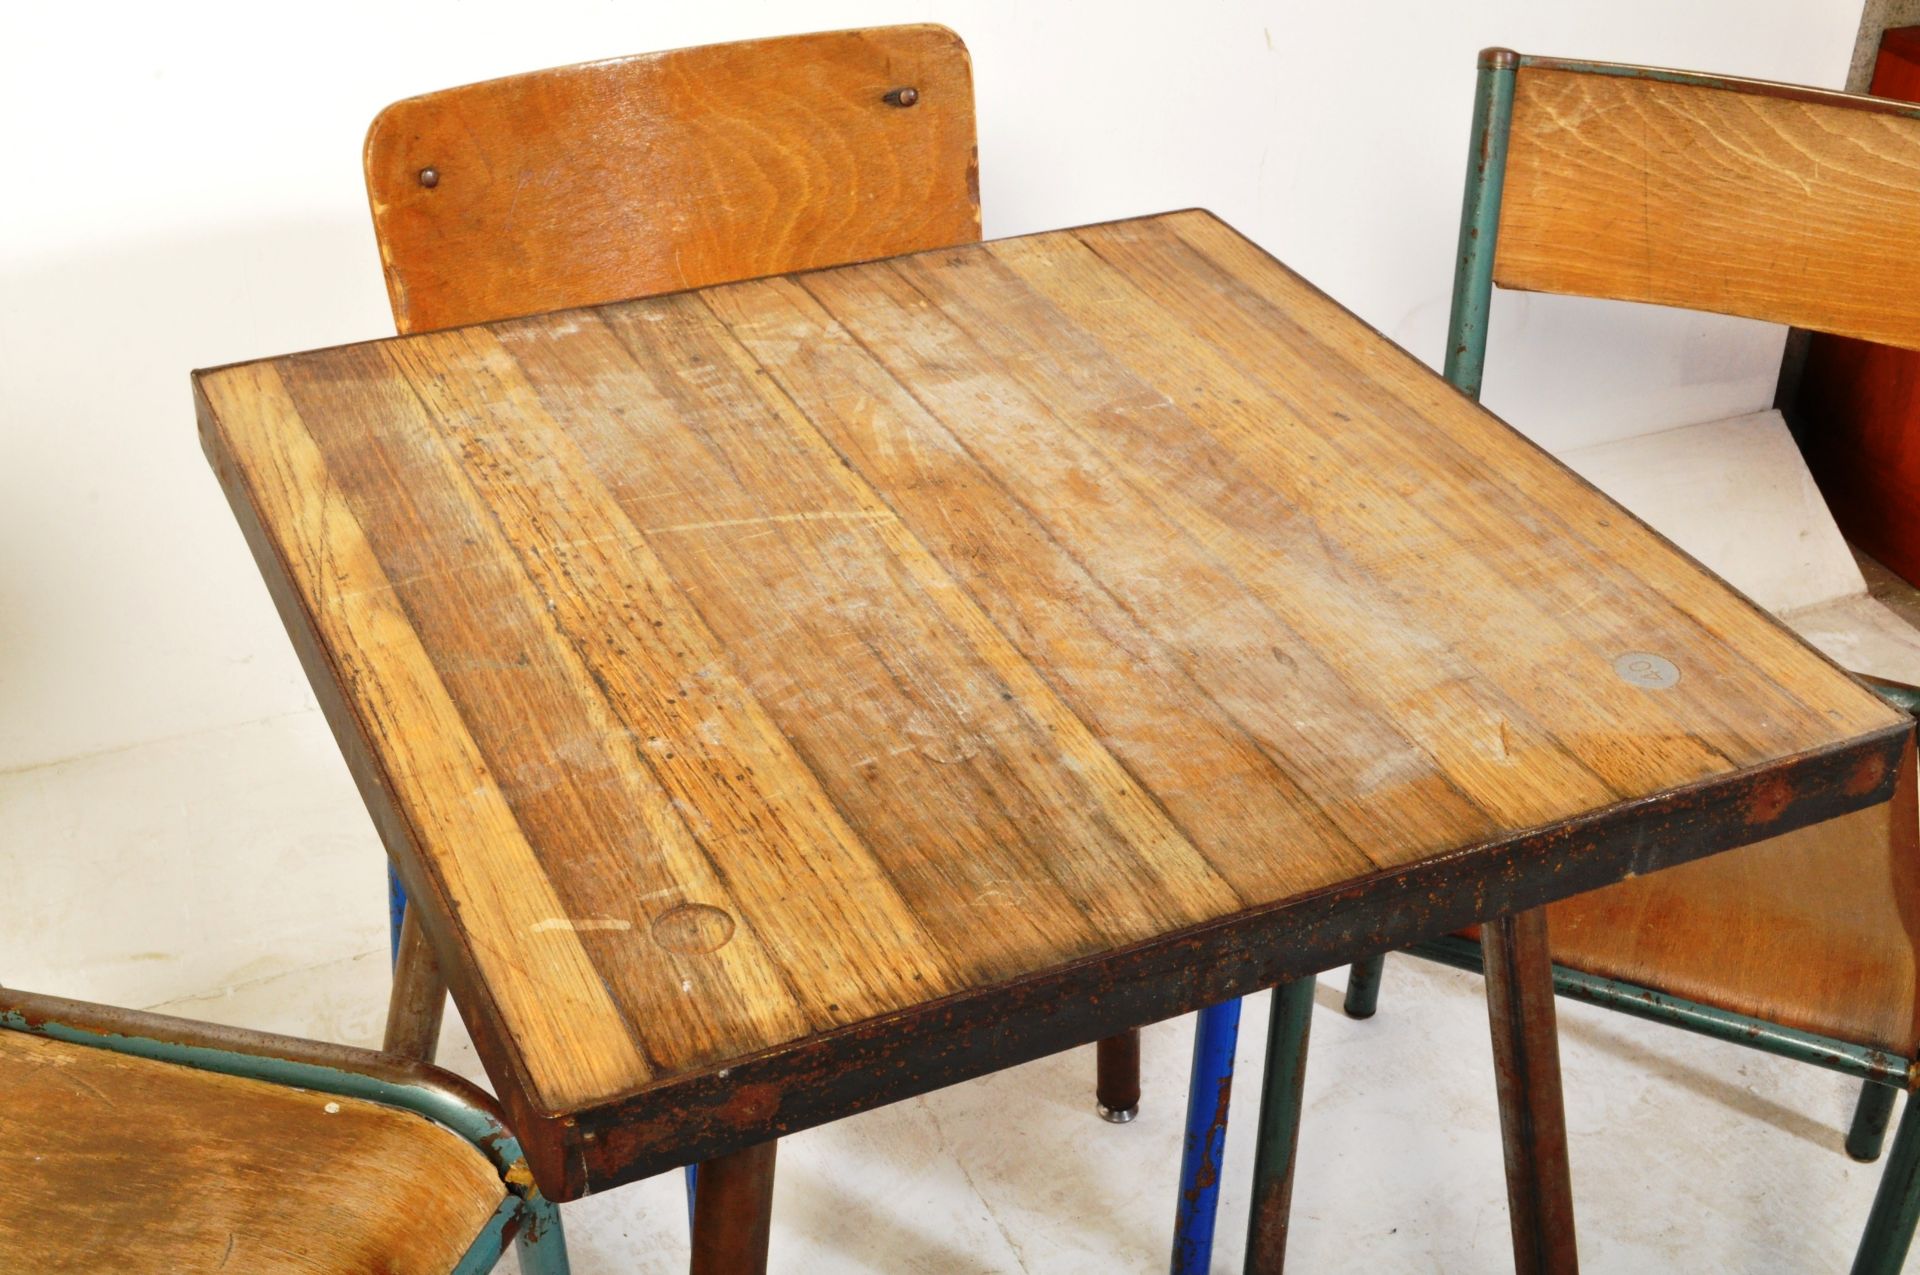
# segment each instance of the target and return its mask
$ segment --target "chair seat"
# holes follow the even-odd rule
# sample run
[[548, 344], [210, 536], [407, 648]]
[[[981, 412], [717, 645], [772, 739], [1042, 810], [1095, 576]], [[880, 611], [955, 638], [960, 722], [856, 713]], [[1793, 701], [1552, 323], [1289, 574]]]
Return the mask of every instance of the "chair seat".
[[1553, 905], [1548, 912], [1554, 960], [1575, 970], [1636, 984], [1794, 1028], [1915, 1057], [1920, 1036], [1916, 1023], [1915, 935], [1920, 932], [1920, 903], [1914, 867], [1889, 852], [1889, 807], [1882, 806], [1745, 848], [1637, 878]]
[[457, 1135], [416, 1115], [375, 1104], [194, 1069], [0, 1029], [0, 1267], [41, 1272], [250, 1272], [408, 1275], [451, 1271], [506, 1197], [500, 1177], [484, 1155]]

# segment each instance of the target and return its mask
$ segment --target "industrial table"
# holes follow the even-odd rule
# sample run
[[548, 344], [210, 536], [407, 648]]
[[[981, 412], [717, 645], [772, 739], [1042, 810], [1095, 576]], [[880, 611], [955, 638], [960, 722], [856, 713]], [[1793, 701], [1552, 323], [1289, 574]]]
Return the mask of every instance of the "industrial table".
[[698, 1160], [716, 1162], [785, 1134], [1484, 920], [1517, 1245], [1571, 1258], [1571, 1225], [1542, 903], [1887, 800], [1906, 757], [1907, 721], [1631, 516], [1209, 213], [1188, 211], [197, 372], [202, 439], [544, 1191], [565, 1200]]

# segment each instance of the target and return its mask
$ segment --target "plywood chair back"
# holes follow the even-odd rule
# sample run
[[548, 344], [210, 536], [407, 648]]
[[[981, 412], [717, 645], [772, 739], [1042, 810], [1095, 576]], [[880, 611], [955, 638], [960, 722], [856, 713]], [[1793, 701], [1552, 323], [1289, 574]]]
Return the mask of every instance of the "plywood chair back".
[[1744, 316], [1920, 349], [1920, 106], [1765, 82], [1639, 67], [1527, 56], [1496, 48], [1482, 54], [1474, 148], [1455, 297], [1456, 340], [1448, 361], [1477, 389], [1487, 275], [1501, 287], [1644, 302]]
[[418, 332], [976, 241], [980, 232], [971, 69], [964, 43], [943, 26], [915, 25], [782, 37], [648, 54], [540, 71], [405, 99], [384, 109], [370, 127], [365, 148], [365, 176], [392, 308], [401, 333]]

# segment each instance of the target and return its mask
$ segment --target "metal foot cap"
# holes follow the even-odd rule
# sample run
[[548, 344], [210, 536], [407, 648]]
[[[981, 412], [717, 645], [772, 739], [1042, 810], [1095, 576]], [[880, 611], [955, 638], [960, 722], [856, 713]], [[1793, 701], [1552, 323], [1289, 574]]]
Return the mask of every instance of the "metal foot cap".
[[1121, 1109], [1113, 1109], [1102, 1103], [1097, 1103], [1096, 1108], [1099, 1115], [1105, 1121], [1115, 1124], [1123, 1124], [1131, 1122], [1135, 1119], [1138, 1113], [1138, 1106]]

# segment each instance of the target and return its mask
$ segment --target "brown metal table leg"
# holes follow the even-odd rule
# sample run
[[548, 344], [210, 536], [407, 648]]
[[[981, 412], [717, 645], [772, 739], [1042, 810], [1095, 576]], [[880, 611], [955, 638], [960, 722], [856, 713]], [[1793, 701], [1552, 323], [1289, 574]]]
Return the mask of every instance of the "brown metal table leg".
[[387, 1052], [432, 1063], [437, 1047], [447, 993], [446, 983], [437, 966], [437, 960], [417, 919], [418, 908], [408, 907], [403, 923], [393, 977], [383, 1048]]
[[1574, 1221], [1557, 1042], [1553, 979], [1544, 910], [1537, 909], [1485, 923], [1481, 930], [1516, 1270], [1521, 1275], [1570, 1275], [1577, 1270]]
[[697, 1178], [692, 1239], [691, 1275], [766, 1275], [777, 1141], [769, 1141], [701, 1164]]
[[1140, 1033], [1137, 1027], [1101, 1040], [1097, 1047], [1097, 1110], [1102, 1118], [1113, 1123], [1127, 1123], [1137, 1116], [1140, 1094]]

